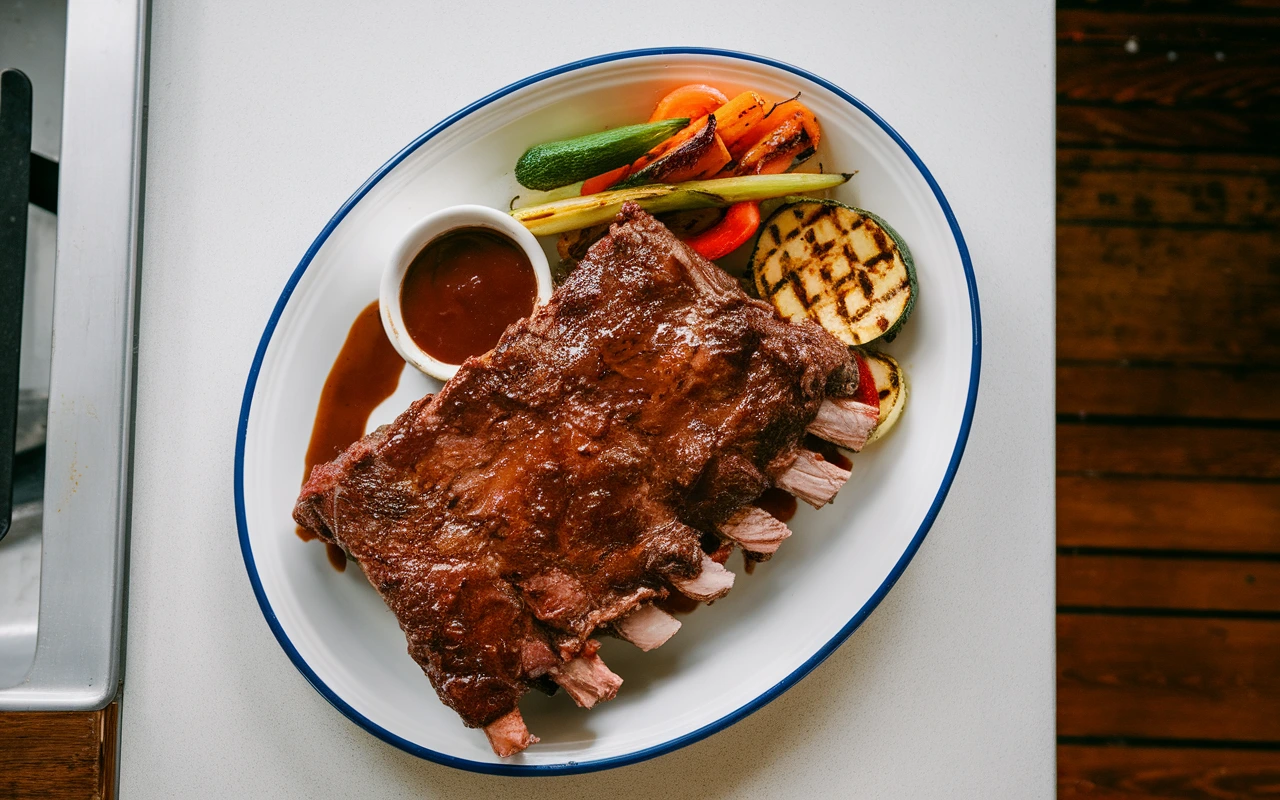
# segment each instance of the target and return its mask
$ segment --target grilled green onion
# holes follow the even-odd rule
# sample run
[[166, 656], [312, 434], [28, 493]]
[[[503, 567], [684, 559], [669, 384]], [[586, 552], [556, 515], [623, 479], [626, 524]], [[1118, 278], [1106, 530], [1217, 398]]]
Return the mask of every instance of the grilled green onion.
[[825, 190], [841, 185], [852, 177], [852, 173], [784, 173], [769, 175], [755, 175], [671, 184], [656, 184], [630, 188], [610, 190], [591, 195], [570, 198], [512, 210], [510, 215], [536, 235], [547, 235], [576, 230], [611, 221], [625, 202], [633, 201], [652, 214], [700, 208], [727, 206], [741, 201], [758, 200]]

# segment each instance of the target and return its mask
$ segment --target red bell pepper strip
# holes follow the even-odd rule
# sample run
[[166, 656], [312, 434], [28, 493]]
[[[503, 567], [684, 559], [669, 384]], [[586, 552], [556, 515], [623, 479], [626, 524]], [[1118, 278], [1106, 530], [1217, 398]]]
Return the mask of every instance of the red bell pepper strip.
[[879, 410], [880, 404], [878, 390], [866, 359], [858, 350], [851, 350], [851, 354], [857, 364], [859, 372], [859, 383], [853, 399]]
[[687, 244], [707, 260], [714, 260], [724, 257], [746, 243], [756, 233], [761, 221], [759, 201], [748, 201], [730, 205], [723, 219], [710, 228], [686, 240]]

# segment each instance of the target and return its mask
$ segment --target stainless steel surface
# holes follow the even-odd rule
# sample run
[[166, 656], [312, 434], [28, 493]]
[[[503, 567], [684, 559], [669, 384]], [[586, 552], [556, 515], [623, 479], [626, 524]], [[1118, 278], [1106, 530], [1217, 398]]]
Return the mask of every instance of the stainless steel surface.
[[24, 678], [32, 664], [36, 649], [41, 551], [41, 503], [35, 502], [15, 506], [11, 530], [0, 544], [0, 688], [15, 685]]
[[94, 0], [71, 0], [68, 10], [57, 244], [57, 279], [53, 317], [54, 338], [49, 396], [39, 621], [34, 662], [20, 683], [0, 691], [0, 710], [101, 708], [115, 695], [119, 682], [128, 508], [135, 302], [145, 40], [146, 3], [105, 3]]
[[48, 397], [34, 390], [23, 389], [19, 392], [17, 415], [17, 429], [14, 452], [23, 453], [32, 450], [44, 444], [46, 436]]

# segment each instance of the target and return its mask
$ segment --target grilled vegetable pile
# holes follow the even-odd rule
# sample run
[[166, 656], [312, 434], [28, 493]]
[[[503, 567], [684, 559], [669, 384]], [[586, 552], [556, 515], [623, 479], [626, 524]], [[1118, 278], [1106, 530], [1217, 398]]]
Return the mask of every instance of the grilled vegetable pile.
[[[658, 185], [673, 187], [664, 192], [669, 204], [645, 205], [651, 211], [695, 208], [722, 203], [693, 203], [694, 188], [686, 190], [685, 183], [787, 173], [814, 156], [822, 135], [816, 116], [795, 97], [772, 104], [756, 91], [745, 91], [731, 98], [706, 84], [690, 84], [676, 88], [659, 101], [649, 122], [530, 147], [517, 162], [516, 176], [521, 185], [536, 190], [553, 190], [583, 181], [579, 194], [585, 198], [605, 193]], [[771, 193], [750, 192], [725, 212], [724, 219], [685, 240], [695, 251], [714, 261], [745, 245], [760, 227], [759, 200], [829, 187], [761, 182]], [[554, 225], [529, 223], [542, 219], [543, 210], [520, 209], [512, 214], [536, 233], [570, 231], [597, 224], [599, 215], [567, 211], [585, 206], [562, 206]], [[589, 204], [595, 208], [612, 208], [619, 194]]]
[[[551, 192], [541, 202], [512, 210], [511, 215], [536, 235], [560, 234], [561, 270], [569, 269], [603, 233], [624, 202], [632, 201], [663, 218], [675, 235], [708, 260], [722, 259], [754, 239], [747, 278], [761, 298], [771, 302], [785, 319], [815, 321], [855, 350], [858, 362], [870, 377], [863, 402], [879, 408], [879, 422], [870, 440], [881, 438], [899, 419], [907, 397], [904, 371], [894, 358], [864, 346], [893, 341], [911, 314], [919, 293], [915, 265], [906, 242], [887, 222], [869, 211], [807, 194], [833, 189], [849, 180], [852, 174], [793, 171], [814, 157], [823, 138], [814, 113], [797, 96], [775, 102], [750, 89], [730, 97], [707, 84], [685, 84], [668, 93], [657, 104], [647, 122], [530, 147], [517, 162], [516, 177], [524, 187]], [[785, 198], [762, 224], [761, 201]]]

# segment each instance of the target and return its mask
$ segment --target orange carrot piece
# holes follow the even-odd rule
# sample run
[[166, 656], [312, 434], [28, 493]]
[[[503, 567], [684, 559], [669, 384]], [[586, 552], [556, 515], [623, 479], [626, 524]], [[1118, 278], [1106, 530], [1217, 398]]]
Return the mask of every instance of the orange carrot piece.
[[739, 139], [731, 150], [734, 156], [740, 160], [744, 157], [746, 153], [772, 134], [776, 130], [791, 120], [792, 116], [775, 107], [772, 114], [763, 117], [759, 120]]
[[784, 161], [784, 166], [779, 171], [784, 171], [794, 158], [808, 146], [807, 137], [802, 122], [796, 118], [787, 118], [782, 124], [777, 126], [763, 139], [756, 144], [741, 157], [735, 170], [736, 175], [761, 174], [771, 162]]
[[743, 158], [744, 154], [780, 127], [794, 121], [799, 123], [811, 141], [812, 146], [816, 148], [821, 138], [821, 130], [816, 118], [810, 110], [796, 100], [790, 100], [774, 105], [766, 113], [730, 146], [731, 154], [736, 158]]
[[650, 118], [650, 122], [681, 117], [695, 120], [710, 113], [728, 102], [728, 98], [719, 90], [704, 84], [689, 84], [674, 89], [660, 100]]
[[[636, 172], [659, 158], [668, 152], [680, 146], [696, 135], [706, 126], [709, 117], [705, 116], [691, 122], [691, 123], [638, 159], [631, 166], [631, 173]], [[717, 117], [717, 126], [720, 121]]]
[[810, 141], [810, 145], [816, 149], [821, 141], [821, 129], [815, 115], [805, 106], [797, 102], [797, 114]]
[[757, 169], [755, 174], [780, 174], [788, 171], [795, 157], [799, 153], [782, 153], [763, 162]]
[[[631, 164], [584, 181], [581, 192], [583, 196], [606, 190], [647, 166], [694, 137], [704, 129], [710, 116], [704, 116], [679, 131], [668, 140], [660, 144]], [[707, 173], [712, 174], [728, 164], [730, 160], [727, 151], [717, 136], [706, 154], [691, 166], [665, 178], [667, 182], [690, 180]]]
[[[623, 166], [584, 181], [580, 194], [584, 196], [604, 191], [694, 136], [705, 126], [707, 115], [727, 102], [725, 96], [713, 87], [700, 84], [689, 84], [672, 91], [660, 101], [650, 121], [686, 117], [692, 120], [690, 124], [631, 164]], [[694, 166], [703, 165], [697, 172], [680, 180], [689, 180], [707, 171], [722, 152], [725, 160], [714, 168], [716, 172], [728, 162], [727, 152], [717, 137], [716, 146]]]
[[580, 195], [584, 196], [604, 191], [627, 177], [631, 170], [631, 165], [627, 164], [605, 173], [588, 179], [583, 182]]
[[746, 147], [737, 153], [737, 142], [764, 117], [767, 107], [765, 100], [755, 91], [746, 91], [734, 97], [716, 111], [717, 121], [717, 132], [733, 157], [745, 151]]
[[711, 146], [701, 158], [687, 169], [678, 171], [667, 177], [664, 181], [672, 183], [703, 178], [708, 178], [720, 171], [723, 167], [730, 163], [731, 158], [727, 149], [717, 134]]

